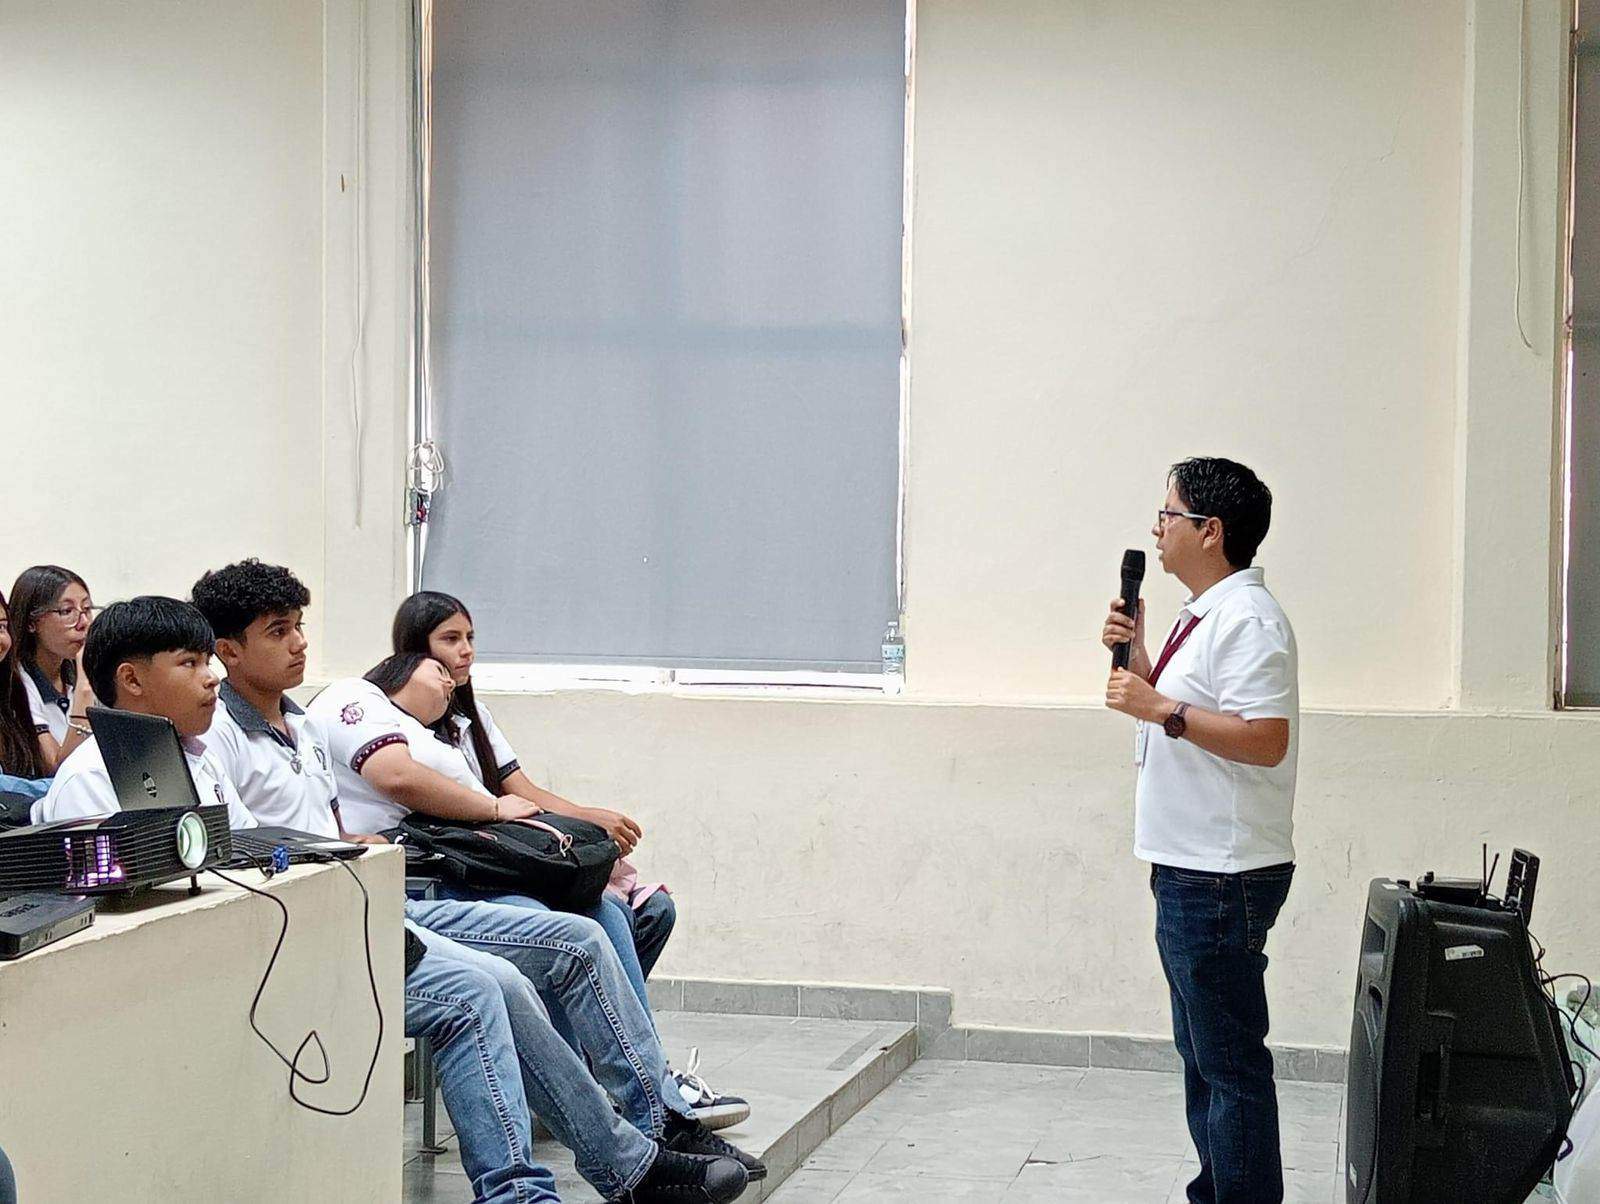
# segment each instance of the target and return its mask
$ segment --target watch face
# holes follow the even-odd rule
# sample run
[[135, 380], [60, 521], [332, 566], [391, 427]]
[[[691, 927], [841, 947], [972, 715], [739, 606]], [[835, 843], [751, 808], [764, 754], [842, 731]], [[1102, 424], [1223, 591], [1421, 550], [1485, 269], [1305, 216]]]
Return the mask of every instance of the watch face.
[[1186, 729], [1186, 721], [1181, 710], [1175, 712], [1166, 719], [1163, 726], [1165, 732], [1169, 737], [1176, 738], [1181, 737]]

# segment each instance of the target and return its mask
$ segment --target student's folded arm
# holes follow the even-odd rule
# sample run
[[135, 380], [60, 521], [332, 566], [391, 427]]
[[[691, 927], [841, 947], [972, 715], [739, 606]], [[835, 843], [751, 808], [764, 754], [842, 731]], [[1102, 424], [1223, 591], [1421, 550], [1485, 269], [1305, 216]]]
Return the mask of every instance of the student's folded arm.
[[416, 761], [404, 742], [377, 749], [367, 757], [360, 770], [361, 776], [392, 802], [409, 809], [442, 818], [475, 821], [495, 819], [495, 799], [461, 785]]

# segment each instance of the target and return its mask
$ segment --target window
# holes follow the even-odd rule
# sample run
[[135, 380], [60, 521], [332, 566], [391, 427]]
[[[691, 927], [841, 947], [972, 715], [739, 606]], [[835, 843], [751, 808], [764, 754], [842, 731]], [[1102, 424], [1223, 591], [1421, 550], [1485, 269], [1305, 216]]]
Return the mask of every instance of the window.
[[1567, 705], [1600, 706], [1600, 462], [1600, 262], [1600, 2], [1585, 0], [1579, 10], [1574, 56], [1574, 105], [1567, 384], [1565, 567], [1564, 700]]
[[745, 0], [741, 3], [434, 0], [421, 54], [427, 77], [425, 431], [444, 455], [449, 477], [431, 505], [419, 581], [469, 601], [487, 662], [675, 667], [714, 670], [876, 672], [883, 627], [897, 614], [902, 330], [902, 230], [906, 92], [906, 14], [903, 0]]

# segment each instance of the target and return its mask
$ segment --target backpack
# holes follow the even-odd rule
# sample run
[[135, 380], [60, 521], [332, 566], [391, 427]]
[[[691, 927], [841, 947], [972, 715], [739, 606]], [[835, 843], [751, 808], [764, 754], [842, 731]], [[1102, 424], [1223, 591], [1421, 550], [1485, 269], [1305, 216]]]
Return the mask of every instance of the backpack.
[[438, 818], [414, 811], [399, 824], [394, 841], [439, 856], [441, 874], [474, 891], [526, 894], [559, 911], [585, 912], [599, 903], [621, 850], [602, 827], [582, 820], [548, 812], [523, 820], [476, 823]]

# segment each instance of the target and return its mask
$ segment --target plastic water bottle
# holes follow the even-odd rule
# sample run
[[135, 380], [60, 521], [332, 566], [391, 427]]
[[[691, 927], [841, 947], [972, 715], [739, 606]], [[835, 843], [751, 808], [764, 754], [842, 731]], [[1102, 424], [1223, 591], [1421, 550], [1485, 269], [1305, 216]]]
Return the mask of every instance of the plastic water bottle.
[[884, 634], [882, 644], [882, 660], [883, 690], [886, 695], [898, 695], [903, 692], [905, 676], [905, 646], [898, 619], [894, 619], [889, 622]]

